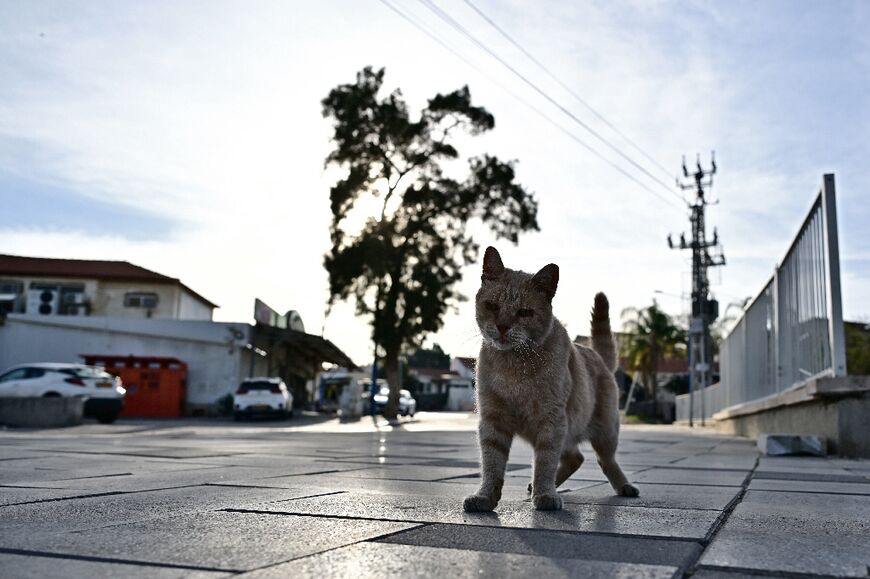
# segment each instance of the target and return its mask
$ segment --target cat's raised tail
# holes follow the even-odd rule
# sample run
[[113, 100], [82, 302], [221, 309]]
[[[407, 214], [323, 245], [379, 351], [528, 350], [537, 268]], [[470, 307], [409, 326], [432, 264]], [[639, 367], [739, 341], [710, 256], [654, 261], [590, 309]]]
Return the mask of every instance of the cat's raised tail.
[[609, 314], [609, 301], [604, 293], [598, 292], [594, 299], [594, 305], [592, 310], [591, 333], [592, 348], [601, 357], [608, 369], [612, 372], [616, 370], [618, 361], [614, 339], [611, 330]]

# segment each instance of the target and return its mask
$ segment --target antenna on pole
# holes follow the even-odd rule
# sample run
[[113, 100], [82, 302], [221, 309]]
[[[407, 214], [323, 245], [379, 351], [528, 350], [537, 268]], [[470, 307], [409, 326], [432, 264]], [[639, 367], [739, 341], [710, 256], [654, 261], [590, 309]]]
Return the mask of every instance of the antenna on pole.
[[[692, 249], [692, 314], [690, 319], [689, 336], [690, 385], [689, 392], [689, 425], [693, 427], [694, 401], [694, 390], [702, 390], [710, 385], [712, 354], [712, 343], [709, 326], [718, 316], [718, 302], [710, 298], [707, 268], [725, 265], [726, 261], [719, 242], [718, 230], [714, 227], [712, 240], [707, 241], [705, 223], [705, 207], [710, 204], [705, 198], [705, 189], [709, 190], [713, 183], [713, 176], [717, 171], [715, 152], [711, 150], [711, 167], [708, 171], [701, 166], [700, 155], [696, 155], [696, 171], [690, 175], [687, 168], [685, 156], [681, 159], [684, 178], [693, 180], [684, 183], [678, 180], [677, 184], [683, 191], [694, 190], [696, 199], [690, 204], [691, 212], [690, 221], [692, 229], [692, 243], [686, 243], [685, 233], [681, 233], [679, 247], [673, 243], [672, 236], [668, 234], [668, 244], [671, 249]], [[701, 425], [705, 425], [703, 395], [701, 401]], [[712, 247], [714, 254], [709, 254]]]

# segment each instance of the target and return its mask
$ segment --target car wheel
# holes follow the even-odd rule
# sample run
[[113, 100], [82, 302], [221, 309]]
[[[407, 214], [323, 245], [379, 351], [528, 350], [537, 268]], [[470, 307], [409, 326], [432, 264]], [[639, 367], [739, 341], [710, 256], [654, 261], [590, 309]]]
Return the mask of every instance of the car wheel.
[[113, 413], [109, 414], [102, 414], [97, 416], [98, 422], [102, 424], [109, 424], [113, 423], [117, 419], [118, 415]]
[[239, 413], [237, 412], [233, 414], [233, 419], [236, 421], [241, 421], [242, 419], [242, 415]]
[[43, 395], [43, 397], [50, 398], [58, 398], [62, 396], [59, 393], [55, 392], [48, 392]]

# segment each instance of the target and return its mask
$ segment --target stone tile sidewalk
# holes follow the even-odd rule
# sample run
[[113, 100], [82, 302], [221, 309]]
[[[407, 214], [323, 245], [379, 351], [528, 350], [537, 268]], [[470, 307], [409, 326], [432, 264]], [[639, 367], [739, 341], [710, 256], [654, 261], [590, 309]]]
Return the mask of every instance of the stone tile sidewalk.
[[587, 463], [563, 487], [564, 511], [537, 513], [527, 499], [532, 449], [518, 441], [512, 450], [504, 497], [495, 514], [466, 514], [461, 509], [462, 498], [477, 488], [477, 453], [473, 415], [424, 413], [396, 429], [367, 419], [351, 425], [309, 417], [286, 422], [132, 421], [48, 431], [0, 430], [0, 577], [260, 577], [614, 577], [867, 576], [870, 569], [870, 462], [813, 458], [759, 458], [753, 442], [671, 427], [624, 427], [619, 460], [641, 490], [640, 498], [614, 497], [587, 448]]

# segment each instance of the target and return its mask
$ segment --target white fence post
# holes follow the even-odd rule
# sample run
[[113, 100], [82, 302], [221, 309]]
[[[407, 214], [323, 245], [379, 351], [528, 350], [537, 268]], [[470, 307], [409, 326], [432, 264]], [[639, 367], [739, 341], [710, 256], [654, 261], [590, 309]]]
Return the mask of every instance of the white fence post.
[[831, 353], [831, 365], [835, 376], [846, 376], [845, 342], [842, 312], [839, 254], [834, 174], [824, 174], [822, 188], [822, 210], [824, 233], [827, 292], [827, 305], [829, 316], [828, 324]]

